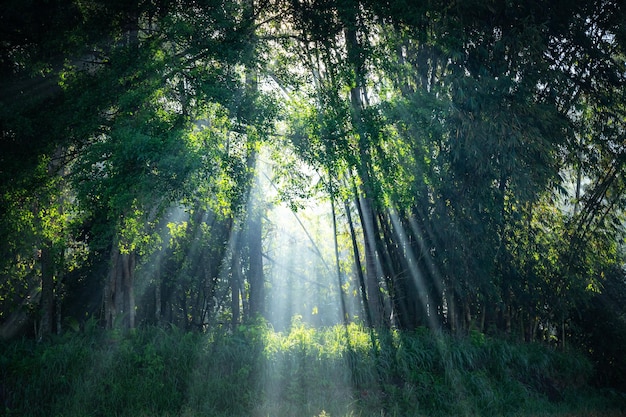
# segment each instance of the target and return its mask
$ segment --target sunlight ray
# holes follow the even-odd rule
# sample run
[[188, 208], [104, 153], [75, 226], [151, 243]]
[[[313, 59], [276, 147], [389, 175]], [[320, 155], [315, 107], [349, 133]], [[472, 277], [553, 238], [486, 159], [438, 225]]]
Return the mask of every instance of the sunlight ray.
[[[375, 235], [378, 231], [375, 225], [376, 219], [374, 219], [369, 206], [370, 202], [363, 197], [357, 196], [355, 203], [359, 216], [364, 247], [365, 270], [367, 274], [366, 284], [368, 297], [369, 306], [368, 306], [374, 325], [378, 325], [374, 322], [381, 320], [391, 320], [393, 316], [393, 308], [388, 298], [383, 296], [379, 288], [388, 293], [389, 289], [386, 284], [380, 257], [383, 256], [378, 249], [376, 243]], [[380, 305], [383, 311], [377, 311]], [[379, 298], [374, 300], [374, 295]]]
[[[143, 320], [160, 321], [160, 301], [157, 295], [159, 291], [161, 275], [161, 271], [164, 261], [164, 257], [172, 242], [170, 225], [179, 225], [189, 220], [190, 216], [188, 211], [181, 205], [177, 204], [169, 208], [163, 218], [159, 223], [159, 247], [149, 255], [148, 259], [144, 260], [137, 268], [136, 273], [136, 277], [134, 289], [137, 301], [143, 299], [147, 296], [148, 289], [152, 288], [154, 292], [153, 297], [155, 305], [155, 318], [150, 318], [143, 316]], [[147, 302], [146, 304], [150, 305], [153, 303]]]
[[395, 210], [389, 209], [389, 215], [394, 227], [394, 231], [404, 249], [404, 255], [407, 261], [409, 272], [417, 288], [418, 292], [419, 301], [428, 321], [429, 328], [433, 329], [437, 329], [439, 326], [436, 319], [436, 313], [434, 310], [432, 300], [429, 299], [429, 292], [414, 255], [410, 247], [406, 232]]
[[[270, 220], [273, 224], [272, 237], [268, 255], [271, 260], [268, 280], [272, 290], [268, 300], [270, 321], [279, 329], [288, 329], [291, 319], [295, 315], [301, 316], [308, 322], [330, 325], [339, 322], [341, 314], [338, 308], [340, 304], [336, 282], [331, 281], [335, 275], [329, 267], [326, 258], [331, 253], [329, 230], [316, 229], [316, 233], [324, 233], [323, 238], [315, 242], [307, 227], [320, 227], [313, 224], [308, 225], [300, 218], [311, 217], [310, 209], [305, 209], [297, 214], [284, 205], [276, 205], [269, 214]], [[313, 219], [319, 223], [320, 219]]]

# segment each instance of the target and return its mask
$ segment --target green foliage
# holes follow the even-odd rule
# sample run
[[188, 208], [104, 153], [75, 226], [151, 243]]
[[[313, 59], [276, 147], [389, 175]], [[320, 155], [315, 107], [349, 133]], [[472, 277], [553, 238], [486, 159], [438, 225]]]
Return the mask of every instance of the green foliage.
[[[439, 317], [429, 317], [437, 324], [465, 333], [476, 325], [482, 315], [481, 332], [488, 322], [498, 332], [513, 332], [526, 340], [553, 339], [565, 344], [568, 323], [602, 283], [606, 269], [621, 264], [613, 243], [623, 238], [623, 121], [624, 43], [617, 34], [622, 32], [621, 23], [608, 15], [624, 16], [623, 6], [611, 1], [598, 8], [582, 1], [542, 8], [536, 4], [467, 2], [449, 7], [438, 1], [408, 8], [401, 2], [363, 2], [359, 9], [353, 2], [323, 2], [325, 11], [314, 11], [304, 4], [287, 8], [295, 39], [280, 44], [280, 55], [298, 57], [298, 41], [305, 52], [300, 64], [310, 72], [313, 81], [302, 80], [301, 91], [290, 95], [287, 133], [300, 157], [329, 176], [327, 192], [353, 199], [371, 198], [381, 232], [371, 231], [376, 253], [370, 256], [379, 260], [378, 282], [386, 281], [388, 302], [407, 308], [419, 302], [416, 294], [428, 292], [428, 302]], [[414, 258], [425, 285], [419, 291], [402, 277]], [[385, 231], [385, 217], [397, 212], [402, 226], [412, 230]], [[359, 177], [355, 189], [341, 187], [352, 176]], [[419, 314], [409, 313], [411, 323], [420, 323]], [[577, 174], [584, 184], [575, 192]]]
[[[624, 340], [623, 283], [626, 170], [623, 134], [626, 129], [624, 7], [619, 1], [523, 2], [433, 1], [409, 7], [405, 2], [345, 1], [119, 1], [11, 1], [0, 18], [5, 36], [0, 49], [0, 316], [3, 336], [11, 336], [19, 323], [38, 324], [40, 304], [75, 313], [73, 328], [98, 308], [109, 252], [137, 256], [142, 288], [151, 288], [136, 311], [145, 322], [165, 320], [185, 328], [209, 324], [208, 315], [234, 316], [224, 294], [249, 291], [251, 282], [227, 283], [228, 277], [250, 269], [224, 259], [244, 259], [249, 248], [234, 242], [251, 212], [249, 200], [261, 144], [269, 142], [278, 166], [279, 197], [296, 208], [315, 192], [324, 191], [339, 208], [344, 201], [362, 202], [354, 246], [364, 253], [369, 297], [393, 308], [394, 324], [409, 330], [429, 321], [433, 334], [380, 333], [374, 342], [362, 328], [318, 331], [294, 321], [288, 334], [273, 334], [253, 325], [234, 329], [230, 337], [209, 328], [214, 359], [197, 368], [185, 368], [179, 383], [194, 374], [188, 398], [166, 381], [149, 389], [144, 379], [170, 380], [163, 352], [171, 348], [128, 337], [115, 340], [81, 387], [61, 378], [49, 387], [25, 388], [24, 398], [42, 398], [49, 412], [61, 414], [52, 395], [65, 389], [77, 392], [76, 411], [93, 402], [96, 415], [131, 411], [131, 386], [144, 391], [136, 410], [151, 404], [167, 413], [246, 414], [262, 390], [260, 374], [272, 389], [264, 414], [346, 414], [384, 405], [386, 414], [407, 414], [411, 406], [450, 414], [511, 413], [510, 405], [575, 383], [577, 377], [562, 370], [568, 358], [497, 344], [488, 334], [582, 347], [604, 374], [597, 382], [623, 387], [624, 361], [616, 350]], [[27, 355], [26, 367], [40, 368], [34, 379], [55, 371], [79, 380], [72, 366], [51, 349], [43, 365]], [[354, 267], [343, 259], [344, 289], [355, 289]], [[317, 402], [335, 381], [343, 384], [325, 404]], [[442, 328], [470, 338], [453, 342], [437, 333]], [[585, 378], [590, 370], [583, 363], [566, 364]], [[245, 392], [235, 391], [247, 378], [257, 382]], [[209, 373], [223, 377], [203, 386], [200, 382]], [[169, 218], [175, 210], [191, 214], [185, 220]], [[62, 341], [72, 358], [73, 340]], [[43, 283], [52, 295], [41, 302]], [[274, 136], [277, 119], [283, 136]], [[110, 382], [96, 388], [99, 376]]]
[[218, 329], [206, 334], [184, 332], [176, 328], [148, 328], [124, 335], [114, 332], [75, 333], [41, 344], [26, 340], [3, 343], [0, 358], [1, 397], [6, 415], [122, 416], [151, 415], [187, 416], [192, 415], [233, 416], [255, 415], [356, 416], [401, 415], [405, 416], [490, 415], [588, 415], [609, 411], [620, 404], [591, 390], [587, 384], [591, 369], [588, 361], [575, 352], [558, 353], [537, 345], [518, 345], [488, 338], [461, 339], [420, 330], [414, 333], [384, 332], [376, 335], [377, 348], [373, 349], [368, 331], [355, 325], [315, 330], [296, 321], [288, 334], [274, 333], [263, 323], [240, 326], [232, 332]]

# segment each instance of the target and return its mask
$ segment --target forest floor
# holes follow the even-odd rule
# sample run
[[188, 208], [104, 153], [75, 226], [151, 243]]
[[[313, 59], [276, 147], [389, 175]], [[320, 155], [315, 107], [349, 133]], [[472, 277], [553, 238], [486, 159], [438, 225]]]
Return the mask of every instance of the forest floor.
[[29, 340], [0, 343], [0, 407], [6, 416], [182, 416], [254, 416], [352, 417], [411, 416], [604, 416], [613, 417], [626, 415], [626, 393], [592, 387], [593, 367], [585, 357], [575, 352], [562, 352], [537, 344], [515, 344], [476, 333], [462, 338], [422, 331], [410, 333], [392, 332], [371, 332], [355, 325], [316, 329], [296, 323], [289, 333], [278, 333], [261, 326], [241, 326], [234, 331], [220, 330], [202, 334], [153, 327], [126, 333], [93, 329], [66, 335], [41, 343]]

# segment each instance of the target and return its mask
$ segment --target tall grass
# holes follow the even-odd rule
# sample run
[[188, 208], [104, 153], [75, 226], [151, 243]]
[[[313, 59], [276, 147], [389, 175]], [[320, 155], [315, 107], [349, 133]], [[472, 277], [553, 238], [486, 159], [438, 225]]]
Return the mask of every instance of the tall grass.
[[512, 344], [475, 334], [463, 339], [421, 330], [413, 333], [382, 331], [371, 336], [369, 331], [355, 325], [318, 329], [308, 327], [295, 320], [289, 333], [277, 333], [263, 325], [241, 326], [235, 330], [217, 329], [207, 334], [187, 333], [175, 328], [146, 328], [127, 334], [94, 331], [67, 335], [45, 343], [23, 340], [0, 344], [0, 414], [11, 416], [302, 416], [508, 416], [605, 415], [620, 412], [620, 396], [607, 397], [586, 385], [593, 371], [587, 359], [573, 352], [557, 352], [538, 345]]

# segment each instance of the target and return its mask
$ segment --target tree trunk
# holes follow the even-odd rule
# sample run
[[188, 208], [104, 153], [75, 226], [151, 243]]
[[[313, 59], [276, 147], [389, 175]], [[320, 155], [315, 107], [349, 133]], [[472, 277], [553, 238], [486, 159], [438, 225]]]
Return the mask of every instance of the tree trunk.
[[349, 80], [353, 85], [350, 91], [350, 98], [352, 122], [358, 136], [358, 145], [359, 160], [356, 167], [362, 186], [363, 194], [360, 198], [355, 186], [355, 196], [359, 202], [359, 214], [363, 230], [364, 240], [369, 308], [371, 313], [372, 323], [375, 327], [382, 326], [385, 321], [384, 303], [380, 289], [380, 282], [383, 277], [379, 256], [383, 254], [377, 251], [377, 234], [376, 219], [374, 207], [375, 203], [370, 172], [371, 162], [369, 137], [362, 113], [368, 102], [365, 84], [364, 52], [358, 38], [358, 23], [359, 1], [349, 1], [344, 4], [345, 8], [340, 11], [340, 18], [344, 25], [344, 32], [348, 63], [353, 71], [354, 79]]
[[156, 272], [154, 292], [155, 309], [154, 312], [154, 319], [157, 324], [161, 321], [162, 311], [162, 305], [161, 282], [161, 268], [159, 267]]
[[56, 320], [56, 334], [61, 336], [62, 330], [62, 296], [63, 292], [62, 290], [65, 267], [65, 246], [58, 252], [59, 260], [56, 275], [56, 280], [54, 287], [54, 299], [55, 305], [54, 312]]
[[471, 329], [474, 324], [473, 321], [474, 320], [472, 316], [472, 307], [470, 302], [469, 297], [465, 297], [465, 299], [463, 303], [463, 307], [464, 329], [462, 329], [466, 331], [470, 329]]
[[230, 284], [231, 294], [231, 316], [232, 314], [231, 324], [234, 329], [240, 322], [240, 292], [241, 270], [241, 254], [240, 245], [241, 247], [239, 232], [238, 230], [234, 230], [235, 236], [235, 241], [233, 249], [231, 264]]
[[253, 317], [256, 315], [265, 316], [265, 298], [264, 277], [262, 253], [262, 219], [260, 215], [255, 214], [249, 226], [249, 253], [250, 261], [249, 278], [250, 298], [250, 316]]
[[54, 311], [54, 258], [50, 242], [45, 242], [41, 249], [40, 261], [41, 269], [41, 315], [38, 338], [41, 339], [51, 334], [53, 325]]
[[125, 318], [125, 326], [130, 329], [135, 329], [135, 318], [136, 314], [135, 307], [134, 284], [135, 256], [133, 252], [126, 254], [122, 254], [123, 268], [123, 275], [122, 279], [123, 285], [123, 295], [122, 293]]
[[118, 308], [116, 300], [116, 296], [118, 285], [118, 273], [117, 271], [118, 267], [119, 249], [117, 246], [117, 242], [114, 242], [111, 249], [110, 269], [108, 279], [106, 280], [103, 294], [104, 316], [105, 327], [108, 329], [112, 329], [115, 325]]
[[408, 233], [411, 229], [407, 221], [402, 221], [407, 217], [393, 213], [386, 216], [381, 215], [381, 225], [385, 239], [385, 244], [396, 263], [395, 270], [403, 271], [403, 274], [394, 274], [397, 288], [390, 295], [395, 298], [400, 298], [395, 304], [401, 305], [400, 313], [404, 314], [403, 327], [407, 329], [413, 329], [418, 326], [425, 325], [433, 329], [439, 326], [435, 298], [431, 296], [432, 291], [429, 284], [432, 279], [424, 261], [420, 261], [418, 256], [423, 254], [416, 237]]
[[505, 331], [507, 335], [511, 334], [512, 326], [512, 313], [511, 308], [509, 304], [507, 304], [504, 311], [505, 317]]
[[263, 203], [260, 197], [260, 184], [257, 177], [253, 185], [251, 203], [249, 206], [249, 214], [247, 227], [249, 263], [248, 277], [249, 285], [249, 298], [250, 318], [254, 318], [256, 315], [265, 316], [265, 288], [262, 252], [262, 233]]
[[[372, 328], [373, 320], [368, 299], [365, 280], [362, 267], [358, 245], [350, 208], [348, 203], [346, 200], [345, 205], [346, 214], [350, 232], [354, 256], [355, 267], [358, 279], [362, 303], [366, 319], [366, 325]], [[335, 220], [333, 216], [333, 220], [335, 224]], [[343, 298], [343, 291], [342, 296]]]
[[135, 308], [134, 285], [135, 253], [130, 253], [124, 254], [120, 252], [117, 242], [113, 243], [111, 251], [111, 262], [108, 280], [105, 284], [104, 293], [104, 302], [105, 324], [106, 328], [111, 329], [121, 324], [124, 328], [131, 329], [135, 327]]
[[366, 280], [368, 307], [371, 314], [371, 322], [374, 327], [382, 326], [383, 322], [383, 304], [381, 299], [381, 295], [379, 279], [380, 266], [378, 262], [375, 246], [373, 232], [373, 215], [366, 200], [358, 197], [357, 207], [362, 227], [364, 240]]

